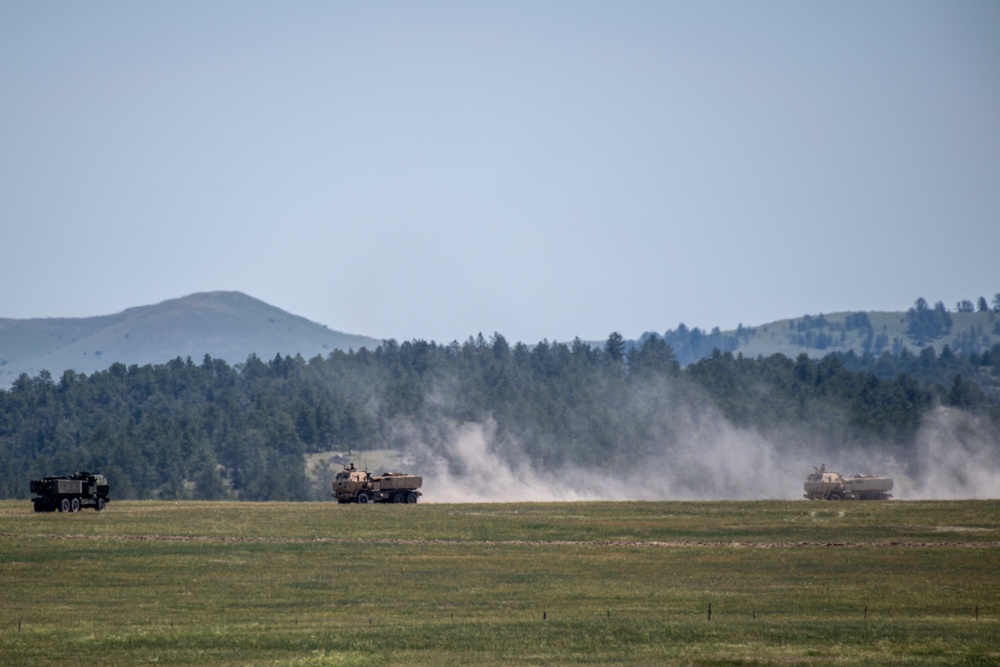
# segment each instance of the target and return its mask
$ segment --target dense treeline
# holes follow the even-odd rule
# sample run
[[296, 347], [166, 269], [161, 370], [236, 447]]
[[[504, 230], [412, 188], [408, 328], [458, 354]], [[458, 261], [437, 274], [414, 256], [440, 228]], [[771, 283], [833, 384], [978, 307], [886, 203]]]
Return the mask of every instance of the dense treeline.
[[881, 379], [891, 379], [903, 375], [910, 377], [922, 384], [930, 384], [948, 389], [947, 405], [965, 409], [972, 408], [979, 409], [1000, 401], [1000, 344], [981, 354], [974, 352], [958, 355], [946, 344], [939, 355], [933, 347], [926, 347], [916, 355], [904, 349], [897, 356], [884, 352], [879, 356], [867, 355], [859, 356], [852, 352], [830, 354], [849, 370], [859, 372], [869, 372]]
[[498, 333], [487, 340], [481, 335], [462, 344], [386, 341], [374, 351], [338, 352], [308, 360], [280, 355], [267, 362], [253, 356], [235, 367], [206, 355], [201, 364], [178, 358], [164, 365], [116, 366], [89, 376], [67, 371], [57, 380], [48, 372], [20, 377], [9, 390], [0, 391], [0, 497], [27, 497], [29, 478], [84, 469], [108, 474], [115, 498], [237, 498], [255, 500], [300, 500], [328, 498], [328, 475], [313, 480], [305, 471], [304, 456], [314, 452], [395, 448], [406, 450], [417, 442], [447, 459], [447, 425], [489, 422], [490, 445], [499, 456], [524, 460], [545, 470], [565, 466], [636, 465], [683, 443], [694, 422], [722, 414], [736, 429], [749, 429], [793, 453], [806, 433], [829, 449], [867, 447], [905, 454], [928, 411], [941, 404], [972, 412], [998, 432], [1000, 406], [981, 388], [994, 386], [1000, 376], [1000, 345], [981, 355], [934, 354], [882, 356], [831, 355], [819, 360], [785, 357], [747, 358], [720, 350], [682, 368], [669, 342], [654, 335], [633, 346], [614, 333], [600, 349], [582, 342], [511, 345]]

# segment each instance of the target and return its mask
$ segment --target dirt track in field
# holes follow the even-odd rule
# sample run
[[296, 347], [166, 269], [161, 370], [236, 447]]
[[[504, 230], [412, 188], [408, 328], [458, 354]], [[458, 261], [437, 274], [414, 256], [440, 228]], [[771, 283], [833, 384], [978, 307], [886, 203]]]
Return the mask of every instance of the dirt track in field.
[[94, 535], [49, 533], [45, 534], [22, 534], [5, 532], [0, 534], [0, 539], [28, 539], [32, 538], [69, 540], [183, 542], [227, 544], [321, 544], [447, 546], [515, 546], [544, 547], [557, 546], [611, 548], [641, 547], [646, 548], [782, 549], [797, 548], [1000, 548], [1000, 541], [942, 541], [938, 542], [890, 541], [760, 542], [735, 541], [730, 542], [684, 541], [640, 541], [622, 540], [608, 541], [474, 540], [438, 539], [346, 538], [291, 538], [269, 537], [212, 536], [156, 535]]

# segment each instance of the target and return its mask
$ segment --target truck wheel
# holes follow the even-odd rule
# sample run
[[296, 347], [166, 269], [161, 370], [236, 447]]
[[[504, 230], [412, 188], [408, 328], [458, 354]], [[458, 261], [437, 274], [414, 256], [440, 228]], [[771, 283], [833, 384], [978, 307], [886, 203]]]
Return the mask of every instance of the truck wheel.
[[80, 500], [77, 498], [73, 498], [71, 501], [71, 511], [74, 512], [79, 512], [80, 510]]
[[104, 498], [98, 498], [95, 506], [95, 510], [99, 512], [105, 510], [106, 502]]
[[400, 492], [393, 495], [392, 500], [393, 503], [406, 503], [406, 497], [404, 493]]
[[411, 493], [407, 494], [406, 498], [406, 502], [409, 504], [413, 504], [417, 503], [417, 496], [416, 494], [411, 492]]
[[357, 502], [360, 504], [369, 504], [370, 500], [369, 496], [364, 492], [359, 492], [357, 496]]
[[59, 505], [59, 512], [71, 512], [71, 504], [69, 498], [63, 498]]

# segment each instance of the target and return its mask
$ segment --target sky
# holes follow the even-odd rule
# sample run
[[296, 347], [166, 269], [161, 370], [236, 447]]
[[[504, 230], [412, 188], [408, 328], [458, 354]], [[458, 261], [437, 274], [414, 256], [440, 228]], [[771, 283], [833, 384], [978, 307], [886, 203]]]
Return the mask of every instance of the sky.
[[948, 305], [1000, 293], [1000, 2], [986, 1], [692, 2], [586, 2], [196, 1], [140, 2], [6, 0], [0, 11], [0, 318], [79, 317], [109, 314], [201, 291], [238, 290], [338, 331], [401, 340], [462, 341], [481, 332], [523, 342], [605, 339], [614, 330], [629, 338], [686, 325], [724, 330], [809, 314], [864, 310], [906, 310], [919, 297]]

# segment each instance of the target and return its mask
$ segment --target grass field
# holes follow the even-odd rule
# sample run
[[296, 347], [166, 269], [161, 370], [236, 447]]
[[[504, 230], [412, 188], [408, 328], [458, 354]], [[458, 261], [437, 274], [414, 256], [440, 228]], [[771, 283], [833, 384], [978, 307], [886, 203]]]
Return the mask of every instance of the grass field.
[[29, 501], [3, 501], [0, 510], [0, 664], [33, 666], [77, 664], [127, 665], [1000, 665], [1000, 501], [914, 502], [661, 502], [355, 506], [332, 503], [112, 502], [105, 513], [34, 514]]

